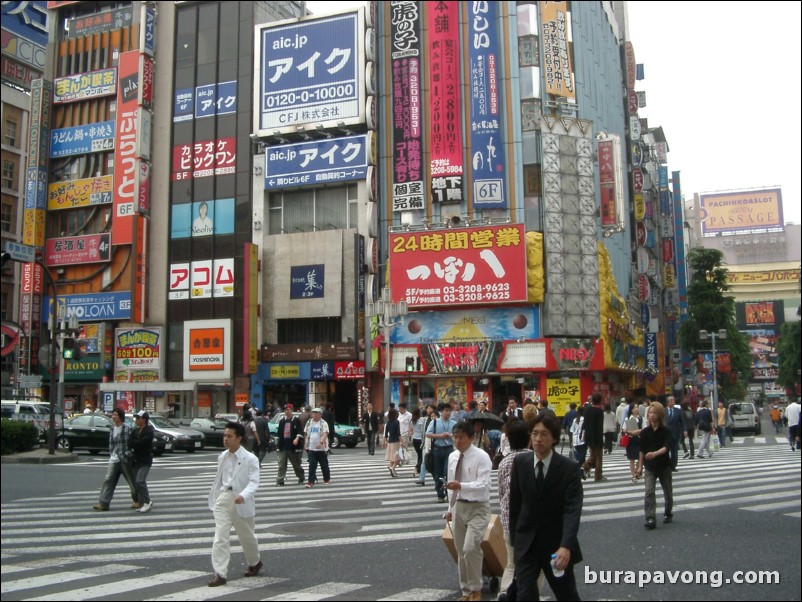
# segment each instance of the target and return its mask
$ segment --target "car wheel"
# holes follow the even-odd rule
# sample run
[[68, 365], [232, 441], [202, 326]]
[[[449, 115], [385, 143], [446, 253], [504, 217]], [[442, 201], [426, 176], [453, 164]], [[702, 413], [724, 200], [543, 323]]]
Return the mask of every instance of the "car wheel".
[[346, 448], [352, 449], [356, 447], [357, 446], [357, 442], [351, 442], [345, 444]]
[[340, 447], [341, 442], [339, 437], [335, 435], [332, 439], [331, 442], [331, 446], [332, 448], [336, 448]]
[[57, 449], [66, 450], [71, 452], [73, 451], [72, 446], [69, 440], [65, 437], [58, 437], [56, 441], [56, 445]]

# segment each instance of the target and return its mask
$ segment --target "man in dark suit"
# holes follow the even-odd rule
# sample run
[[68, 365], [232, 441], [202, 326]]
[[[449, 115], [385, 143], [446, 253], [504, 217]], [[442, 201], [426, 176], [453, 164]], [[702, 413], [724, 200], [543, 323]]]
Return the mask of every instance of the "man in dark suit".
[[688, 429], [686, 424], [683, 410], [679, 407], [675, 406], [675, 400], [674, 396], [668, 396], [667, 401], [666, 425], [671, 435], [671, 441], [669, 449], [669, 455], [672, 472], [677, 472], [678, 454], [680, 442], [687, 436]]
[[303, 451], [304, 437], [303, 426], [298, 416], [294, 416], [292, 404], [286, 404], [284, 416], [279, 420], [277, 431], [277, 447], [278, 465], [276, 485], [283, 486], [287, 468], [287, 462], [289, 461], [300, 484], [304, 483], [304, 472], [300, 460]]
[[587, 474], [590, 468], [594, 467], [594, 481], [601, 481], [606, 480], [603, 476], [602, 472], [603, 456], [603, 430], [604, 412], [602, 408], [603, 400], [603, 396], [597, 393], [592, 396], [592, 405], [586, 408], [584, 413], [583, 430], [584, 436], [583, 440], [588, 447], [589, 452], [589, 456], [582, 467]]
[[[573, 566], [582, 560], [578, 536], [583, 500], [583, 492], [580, 475], [580, 467], [573, 461], [552, 451], [560, 439], [560, 422], [554, 417], [546, 413], [534, 417], [531, 441], [535, 452], [520, 452], [513, 461], [509, 497], [509, 513], [510, 542], [514, 552], [516, 568], [517, 600], [539, 600], [538, 577], [543, 572], [557, 600], [579, 600]], [[554, 570], [565, 572], [561, 577], [555, 577], [552, 566], [552, 555], [554, 555]]]
[[522, 409], [518, 407], [518, 403], [516, 397], [510, 397], [508, 401], [508, 406], [504, 409], [502, 411], [500, 415], [502, 419], [506, 422], [510, 418], [516, 418], [521, 419], [523, 416]]

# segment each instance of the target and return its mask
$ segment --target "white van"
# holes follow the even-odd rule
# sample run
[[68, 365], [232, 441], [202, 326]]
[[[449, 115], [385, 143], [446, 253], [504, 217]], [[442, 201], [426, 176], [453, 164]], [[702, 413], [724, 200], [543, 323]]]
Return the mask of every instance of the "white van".
[[[46, 439], [50, 424], [50, 403], [36, 400], [2, 400], [0, 418], [33, 422], [39, 429], [41, 439]], [[62, 430], [64, 417], [61, 408], [56, 407], [56, 430]]]
[[741, 431], [750, 431], [755, 435], [759, 435], [761, 431], [760, 415], [754, 403], [743, 401], [734, 401], [729, 404], [728, 409], [733, 422], [732, 432]]

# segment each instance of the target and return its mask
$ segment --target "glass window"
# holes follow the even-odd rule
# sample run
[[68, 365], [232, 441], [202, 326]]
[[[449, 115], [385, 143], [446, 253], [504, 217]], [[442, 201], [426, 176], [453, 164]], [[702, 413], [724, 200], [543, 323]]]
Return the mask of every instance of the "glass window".
[[12, 189], [16, 189], [15, 182], [15, 165], [13, 161], [5, 160], [3, 161], [2, 180], [2, 186], [8, 188]]
[[355, 184], [344, 187], [327, 188], [271, 194], [268, 203], [269, 234], [315, 231], [319, 230], [356, 228], [358, 221], [358, 188]]
[[11, 232], [14, 224], [15, 218], [14, 206], [12, 204], [3, 202], [0, 212], [0, 229], [5, 232]]
[[17, 147], [17, 123], [12, 120], [6, 120], [5, 122], [4, 133], [5, 143], [10, 146]]

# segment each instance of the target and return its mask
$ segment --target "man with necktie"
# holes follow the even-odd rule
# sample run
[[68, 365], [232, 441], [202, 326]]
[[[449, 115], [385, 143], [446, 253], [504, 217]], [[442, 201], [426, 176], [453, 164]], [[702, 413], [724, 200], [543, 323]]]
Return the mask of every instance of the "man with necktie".
[[462, 595], [460, 601], [481, 601], [483, 555], [481, 545], [491, 517], [490, 504], [490, 491], [492, 463], [488, 454], [473, 445], [473, 427], [468, 421], [461, 421], [453, 427], [452, 434], [455, 450], [448, 457], [447, 483], [445, 487], [450, 493], [449, 509], [444, 516], [448, 522], [453, 520], [453, 535], [458, 561], [458, 571]]
[[[521, 452], [514, 458], [509, 491], [509, 527], [510, 541], [515, 555], [517, 594], [519, 600], [539, 600], [538, 577], [543, 572], [557, 600], [579, 600], [573, 566], [582, 560], [578, 536], [583, 500], [583, 492], [579, 464], [553, 451], [560, 438], [560, 423], [555, 417], [545, 413], [534, 417], [531, 440], [534, 451]], [[554, 576], [554, 570], [564, 571], [560, 577]]]
[[685, 420], [684, 413], [681, 408], [675, 406], [675, 400], [674, 396], [667, 396], [667, 412], [666, 425], [671, 435], [671, 440], [669, 450], [670, 465], [673, 472], [677, 472], [679, 444], [687, 435], [687, 426]]

